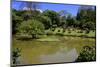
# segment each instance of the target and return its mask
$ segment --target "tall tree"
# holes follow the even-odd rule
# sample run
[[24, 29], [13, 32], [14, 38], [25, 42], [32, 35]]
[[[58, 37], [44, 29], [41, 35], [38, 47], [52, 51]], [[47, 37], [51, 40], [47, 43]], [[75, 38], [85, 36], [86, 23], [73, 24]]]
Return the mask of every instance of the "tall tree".
[[39, 10], [36, 10], [40, 8], [38, 7], [40, 7], [37, 2], [24, 2], [19, 6], [21, 6], [20, 10], [26, 11], [25, 12], [23, 15], [23, 16], [25, 20], [30, 19], [35, 16], [36, 16], [40, 13]]
[[[76, 19], [81, 22], [80, 25], [80, 27], [84, 29], [84, 28], [89, 26], [85, 26], [89, 23], [88, 22], [90, 23], [91, 21], [91, 25], [92, 24], [94, 28], [89, 28], [91, 29], [95, 29], [96, 21], [96, 12], [94, 7], [92, 6], [82, 6], [78, 9], [80, 10], [78, 11]], [[89, 27], [91, 27], [90, 25]]]
[[49, 17], [51, 19], [52, 25], [59, 25], [59, 13], [56, 12], [51, 10], [45, 10], [43, 13], [43, 15]]
[[12, 9], [12, 33], [15, 34], [17, 33], [17, 29], [19, 25], [23, 20], [21, 16], [17, 15], [18, 11], [14, 9]]

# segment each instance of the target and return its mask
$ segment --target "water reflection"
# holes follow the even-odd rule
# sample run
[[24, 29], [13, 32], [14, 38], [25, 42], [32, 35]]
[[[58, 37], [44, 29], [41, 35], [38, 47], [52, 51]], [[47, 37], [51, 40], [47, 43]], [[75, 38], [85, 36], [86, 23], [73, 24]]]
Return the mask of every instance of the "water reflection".
[[[20, 64], [23, 64], [21, 65], [26, 64], [24, 65], [29, 64], [40, 64], [49, 63], [53, 63], [68, 62], [74, 62], [78, 56], [78, 54], [79, 54], [82, 47], [86, 45], [91, 45], [89, 46], [94, 45], [95, 45], [95, 39], [88, 38], [72, 37], [67, 37], [63, 36], [65, 37], [52, 37], [50, 38], [49, 36], [49, 40], [47, 37], [48, 40], [45, 41], [45, 39], [41, 40], [43, 41], [39, 40], [40, 41], [36, 40], [26, 41], [14, 40], [13, 43], [14, 43], [13, 47], [16, 48], [20, 48], [22, 49], [21, 53]], [[51, 39], [55, 40], [57, 41], [52, 41]]]
[[46, 55], [41, 55], [40, 58], [40, 62], [43, 63], [53, 63], [66, 62], [73, 62], [77, 59], [78, 55], [78, 54], [75, 48], [67, 52], [65, 49], [62, 49], [54, 54]]

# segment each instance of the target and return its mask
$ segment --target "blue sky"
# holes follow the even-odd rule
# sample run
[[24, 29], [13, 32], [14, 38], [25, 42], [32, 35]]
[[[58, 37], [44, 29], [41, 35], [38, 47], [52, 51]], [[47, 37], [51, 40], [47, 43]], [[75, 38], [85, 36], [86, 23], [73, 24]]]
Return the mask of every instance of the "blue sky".
[[[60, 4], [46, 3], [39, 3], [38, 5], [41, 7], [38, 9], [44, 10], [42, 11], [49, 9], [47, 10], [52, 10], [58, 12], [62, 10], [68, 11], [67, 12], [72, 14], [73, 16], [77, 16], [76, 15], [78, 11], [78, 8], [81, 6], [77, 5], [65, 4]], [[12, 7], [13, 8], [18, 10], [18, 9], [22, 8], [21, 4], [25, 3], [23, 2], [13, 2]]]

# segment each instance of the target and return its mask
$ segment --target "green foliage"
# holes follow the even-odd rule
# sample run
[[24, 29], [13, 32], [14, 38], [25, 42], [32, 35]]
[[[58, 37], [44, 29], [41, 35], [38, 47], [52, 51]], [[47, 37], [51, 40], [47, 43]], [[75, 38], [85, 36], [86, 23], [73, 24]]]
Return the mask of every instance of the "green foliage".
[[95, 61], [96, 59], [96, 51], [95, 53], [96, 50], [94, 46], [90, 47], [91, 46], [84, 46], [81, 52], [76, 61], [77, 62], [82, 62], [91, 61]]
[[88, 34], [90, 32], [87, 28], [85, 33]]
[[12, 12], [12, 32], [13, 34], [17, 33], [17, 28], [22, 21], [23, 20], [19, 15], [18, 17], [17, 12], [18, 11], [14, 10]]
[[71, 33], [71, 31], [68, 31], [68, 33]]
[[80, 30], [76, 33], [83, 33], [83, 30]]
[[24, 34], [32, 35], [32, 38], [36, 38], [37, 35], [43, 34], [44, 30], [44, 26], [40, 21], [34, 20], [26, 20], [28, 21], [23, 21], [19, 27], [18, 29], [19, 33]]
[[[64, 29], [60, 32], [66, 33], [66, 30], [67, 28], [71, 28], [71, 29], [75, 28], [76, 29], [85, 30], [87, 35], [88, 35], [89, 31], [97, 29], [96, 28], [96, 15], [95, 17], [96, 12], [95, 9], [92, 8], [92, 6], [88, 7], [89, 6], [83, 6], [85, 7], [80, 7], [78, 12], [77, 15], [78, 16], [72, 16], [71, 14], [64, 10], [62, 10], [59, 12], [54, 11], [50, 10], [46, 10], [42, 12], [42, 13], [36, 10], [30, 10], [32, 11], [28, 10], [25, 11], [21, 10], [23, 11], [19, 10], [21, 11], [17, 10], [12, 10], [12, 28], [13, 26], [12, 30], [14, 31], [11, 31], [15, 34], [19, 34], [18, 33], [26, 36], [23, 36], [25, 37], [21, 36], [25, 39], [28, 35], [30, 37], [31, 34], [31, 37], [36, 38], [38, 38], [38, 35], [42, 34], [46, 34], [44, 32], [45, 30], [49, 30], [49, 29], [53, 31], [46, 33], [49, 34], [56, 34], [55, 30], [56, 28], [60, 28]], [[75, 35], [81, 35], [82, 32], [82, 36], [84, 32], [80, 31], [78, 33], [78, 34], [76, 33]], [[68, 32], [67, 33], [71, 33], [70, 36], [74, 31], [73, 29], [73, 31], [68, 29]], [[59, 31], [60, 30], [56, 31], [59, 32]]]
[[66, 29], [63, 29], [63, 33], [66, 32]]
[[59, 25], [59, 13], [55, 12], [56, 11], [47, 10], [43, 12], [43, 15], [49, 17], [51, 20], [52, 24], [56, 24]]
[[66, 28], [66, 16], [61, 16], [60, 19], [60, 24], [59, 25], [64, 28]]
[[60, 32], [60, 29], [57, 31]]
[[53, 32], [51, 31], [49, 31], [45, 34], [49, 35], [53, 35]]
[[95, 8], [94, 10], [92, 6], [83, 6], [81, 7], [80, 7], [78, 12], [77, 15], [76, 19], [79, 21], [80, 21], [79, 27], [82, 29], [88, 28], [89, 30], [93, 29], [91, 30], [95, 29], [96, 21], [96, 13]]
[[51, 19], [47, 16], [42, 16], [42, 15], [37, 19], [39, 20], [44, 24], [45, 28], [46, 29], [47, 29], [51, 28], [52, 24]]
[[40, 15], [40, 12], [36, 10], [32, 10], [34, 11], [24, 11], [24, 12], [22, 16], [24, 20], [27, 20], [35, 18], [36, 20], [37, 18], [40, 19], [36, 16]]
[[55, 28], [50, 29], [53, 31], [55, 31]]
[[65, 34], [58, 32], [57, 31], [56, 35], [63, 36]]
[[66, 20], [67, 24], [67, 26], [72, 27], [70, 26], [74, 26], [74, 22], [75, 22], [73, 17], [70, 16], [72, 15], [68, 15]]
[[12, 55], [12, 60], [14, 65], [18, 63], [20, 63], [20, 61], [18, 61], [18, 58], [22, 55], [20, 54], [21, 50], [22, 49], [16, 48], [17, 49], [13, 50]]
[[84, 28], [86, 28], [90, 30], [95, 30], [95, 26], [96, 27], [95, 25], [96, 24], [90, 21], [88, 22], [87, 22], [84, 24]]

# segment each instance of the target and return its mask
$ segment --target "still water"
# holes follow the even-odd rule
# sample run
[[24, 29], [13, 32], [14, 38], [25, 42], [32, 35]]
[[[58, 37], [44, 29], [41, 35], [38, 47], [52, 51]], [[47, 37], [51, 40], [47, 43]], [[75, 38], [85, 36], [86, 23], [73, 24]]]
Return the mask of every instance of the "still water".
[[78, 37], [74, 37], [60, 36], [61, 37], [55, 36], [49, 36], [48, 38], [40, 39], [30, 40], [26, 41], [16, 40], [14, 37], [13, 42], [13, 48], [20, 48], [21, 50], [20, 63], [18, 63], [23, 65], [24, 63], [25, 65], [28, 64], [40, 64], [49, 63], [53, 63], [68, 62], [74, 62], [77, 58], [79, 54], [81, 49], [82, 49], [83, 46], [88, 45], [90, 46], [95, 45], [95, 39], [91, 38], [84, 38]]

